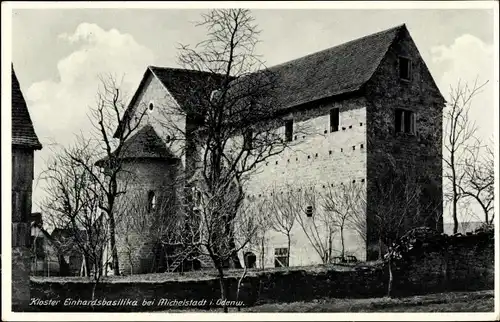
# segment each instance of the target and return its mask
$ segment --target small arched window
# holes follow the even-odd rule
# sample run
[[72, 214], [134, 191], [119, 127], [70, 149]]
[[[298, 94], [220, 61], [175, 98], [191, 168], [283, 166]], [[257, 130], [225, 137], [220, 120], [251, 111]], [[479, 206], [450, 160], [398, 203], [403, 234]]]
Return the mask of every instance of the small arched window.
[[154, 102], [152, 101], [150, 101], [148, 107], [148, 108], [150, 112], [153, 111], [154, 107]]
[[156, 197], [154, 191], [149, 191], [148, 194], [148, 212], [151, 212], [155, 210], [156, 208]]

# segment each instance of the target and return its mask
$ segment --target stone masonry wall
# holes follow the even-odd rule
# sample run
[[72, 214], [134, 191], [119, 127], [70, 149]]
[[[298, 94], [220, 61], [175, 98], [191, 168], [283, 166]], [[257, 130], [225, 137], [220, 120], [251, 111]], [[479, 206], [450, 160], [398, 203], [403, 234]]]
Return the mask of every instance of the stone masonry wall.
[[[367, 112], [367, 145], [368, 149], [367, 168], [368, 204], [374, 204], [369, 191], [382, 167], [387, 163], [386, 155], [390, 155], [398, 164], [407, 163], [412, 163], [411, 168], [431, 182], [433, 199], [421, 200], [421, 208], [431, 208], [435, 210], [428, 216], [436, 218], [441, 216], [442, 210], [442, 110], [444, 102], [415, 44], [411, 40], [407, 31], [403, 30], [398, 37], [383, 60], [366, 88], [366, 93], [368, 101]], [[395, 133], [395, 108], [407, 109], [414, 112], [416, 117], [416, 135]], [[399, 76], [399, 55], [411, 59], [411, 77], [409, 81], [401, 80]], [[377, 236], [375, 232], [369, 229], [368, 238], [372, 244], [376, 243]], [[442, 217], [438, 222], [433, 224], [438, 230], [442, 230]], [[373, 251], [367, 256], [371, 258], [376, 255], [375, 247], [370, 247]], [[367, 210], [369, 217], [373, 212], [370, 207]], [[434, 207], [425, 207], [431, 203]]]
[[[161, 231], [158, 225], [162, 216], [166, 216], [168, 220], [176, 220], [177, 210], [177, 202], [175, 194], [176, 166], [163, 160], [137, 160], [124, 165], [124, 172], [133, 174], [126, 179], [122, 174], [120, 183], [127, 186], [123, 189], [127, 192], [120, 198], [118, 207], [121, 211], [117, 221], [117, 241], [120, 269], [124, 274], [139, 273], [148, 273], [155, 269], [153, 249]], [[156, 199], [156, 210], [150, 213], [147, 209], [149, 191], [154, 191]]]
[[[299, 189], [303, 187], [312, 188], [319, 193], [338, 184], [355, 181], [364, 191], [376, 180], [380, 167], [386, 163], [385, 155], [389, 154], [399, 162], [408, 162], [412, 157], [416, 171], [426, 174], [433, 189], [431, 195], [442, 196], [441, 138], [442, 134], [441, 111], [443, 101], [415, 45], [410, 39], [407, 32], [403, 31], [379, 66], [365, 90], [366, 99], [361, 97], [347, 98], [329, 103], [323, 103], [301, 110], [297, 110], [286, 117], [294, 120], [294, 125], [307, 133], [293, 134], [294, 146], [262, 164], [249, 182], [247, 196], [256, 201], [269, 195], [271, 189], [278, 190], [290, 186]], [[162, 138], [179, 136], [166, 130], [166, 121], [177, 107], [168, 92], [155, 76], [151, 76], [146, 85], [144, 92], [139, 95], [136, 106], [145, 106], [154, 101], [155, 108], [148, 112], [144, 122], [152, 125]], [[292, 238], [290, 266], [319, 263], [321, 259], [297, 223], [292, 231]], [[417, 118], [417, 135], [394, 135], [394, 112], [397, 107], [415, 111]], [[346, 253], [354, 255], [359, 259], [369, 258], [365, 243], [355, 231], [346, 229]], [[265, 250], [264, 267], [274, 266], [274, 248], [286, 247], [286, 239], [284, 235], [269, 230], [269, 244]], [[412, 60], [411, 79], [408, 83], [399, 80], [398, 58], [400, 54]], [[329, 110], [340, 106], [340, 123], [338, 132], [329, 133]], [[432, 203], [436, 210], [430, 217], [438, 217], [442, 207], [442, 197], [437, 197], [421, 202]], [[340, 243], [338, 233], [334, 240], [335, 255], [339, 255]], [[183, 145], [174, 140], [178, 154], [183, 158]], [[369, 226], [367, 233], [372, 245], [376, 236]], [[179, 128], [185, 127], [185, 120], [173, 120]], [[258, 252], [258, 247], [249, 245], [252, 252]], [[368, 195], [368, 205], [381, 201], [371, 200]], [[261, 256], [255, 253], [259, 262]], [[368, 214], [372, 213], [371, 209], [367, 209]], [[284, 132], [284, 126], [278, 130]]]
[[32, 185], [34, 169], [33, 156], [33, 150], [17, 148], [12, 148], [12, 222], [11, 226], [12, 232], [12, 257], [11, 261], [12, 267], [12, 281], [11, 285], [12, 295], [12, 311], [22, 310], [28, 307], [30, 296], [29, 280], [31, 255], [30, 248], [30, 225], [29, 218], [31, 213], [32, 201]]
[[[379, 266], [361, 266], [340, 271], [330, 267], [291, 268], [286, 270], [263, 271], [251, 271], [243, 281], [240, 300], [246, 305], [300, 301], [310, 301], [327, 297], [336, 298], [357, 298], [378, 297], [386, 295], [388, 278], [387, 269]], [[453, 242], [446, 252], [441, 251], [425, 253], [410, 260], [410, 264], [395, 275], [394, 294], [409, 295], [430, 293], [434, 292], [488, 290], [494, 289], [494, 238], [471, 236]], [[194, 278], [175, 281], [152, 282], [148, 281], [134, 283], [123, 281], [105, 282], [99, 285], [96, 291], [96, 299], [109, 301], [124, 299], [137, 300], [137, 306], [96, 306], [94, 311], [144, 311], [169, 309], [164, 305], [158, 305], [159, 299], [198, 300], [216, 300], [221, 297], [217, 278]], [[34, 278], [31, 285], [32, 297], [44, 300], [50, 299], [59, 301], [56, 306], [33, 307], [34, 310], [53, 311], [89, 311], [88, 305], [79, 307], [63, 305], [66, 299], [90, 300], [91, 296], [92, 283], [80, 282], [58, 282], [50, 279]], [[238, 277], [227, 277], [229, 300], [235, 300]], [[448, 277], [443, 279], [443, 254], [446, 254]], [[192, 306], [178, 306], [174, 308], [189, 310]], [[151, 305], [143, 306], [144, 300], [150, 301]]]
[[12, 311], [22, 311], [28, 308], [30, 296], [30, 281], [29, 283], [30, 273], [31, 253], [28, 247], [13, 247], [11, 252], [12, 256], [12, 272], [11, 287]]
[[425, 293], [431, 291], [441, 291], [493, 289], [495, 277], [495, 253], [494, 232], [492, 231], [473, 234], [451, 236], [443, 235], [434, 237], [436, 241], [429, 240], [411, 249], [409, 253], [403, 255], [396, 278], [397, 283], [402, 286], [410, 285], [412, 293]]
[[[183, 137], [185, 129], [185, 116], [179, 113], [178, 105], [171, 95], [160, 81], [154, 75], [150, 74], [145, 83], [143, 91], [139, 93], [137, 98], [133, 105], [134, 115], [132, 118], [132, 126], [134, 126], [134, 121], [146, 110], [141, 121], [142, 121], [138, 128], [142, 127], [146, 124], [150, 124], [156, 132], [174, 154], [181, 159], [182, 164], [184, 167], [184, 142]], [[152, 103], [153, 109], [149, 108]]]
[[[341, 101], [327, 103], [316, 106], [311, 109], [296, 112], [286, 117], [294, 120], [294, 128], [302, 133], [294, 133], [292, 146], [279, 155], [269, 158], [266, 163], [261, 165], [248, 184], [248, 196], [256, 202], [264, 198], [272, 198], [270, 194], [272, 190], [277, 191], [290, 188], [295, 189], [313, 189], [318, 195], [333, 187], [355, 181], [363, 190], [366, 176], [366, 102], [361, 98], [352, 98]], [[290, 254], [290, 266], [308, 265], [321, 263], [321, 259], [304, 232], [300, 224], [296, 222], [293, 227]], [[268, 242], [265, 248], [264, 267], [274, 267], [274, 248], [287, 247], [287, 239], [285, 235], [269, 229], [268, 236]], [[347, 254], [351, 254], [362, 260], [365, 258], [365, 251], [364, 242], [356, 232], [348, 228], [345, 233], [346, 249]], [[338, 132], [330, 132], [330, 118], [329, 113], [332, 108], [340, 108], [340, 123]], [[334, 235], [334, 256], [338, 256], [341, 250], [339, 232]], [[248, 248], [257, 255], [257, 267], [261, 267], [261, 251], [257, 245], [252, 245]], [[303, 218], [307, 226], [311, 218]], [[284, 132], [284, 125], [279, 131]], [[297, 214], [306, 217], [305, 213]], [[322, 211], [319, 206], [317, 211]], [[321, 235], [323, 230], [319, 229]]]

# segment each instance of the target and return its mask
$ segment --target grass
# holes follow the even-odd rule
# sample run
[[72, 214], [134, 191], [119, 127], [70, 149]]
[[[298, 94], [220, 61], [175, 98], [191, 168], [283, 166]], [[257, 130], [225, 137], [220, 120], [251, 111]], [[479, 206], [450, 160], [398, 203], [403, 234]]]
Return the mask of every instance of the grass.
[[[400, 298], [386, 298], [352, 299], [333, 298], [317, 300], [306, 302], [301, 302], [266, 304], [249, 307], [242, 307], [240, 312], [255, 313], [270, 313], [274, 312], [289, 313], [305, 313], [309, 312], [340, 313], [399, 312], [425, 312], [429, 313], [436, 312], [494, 312], [494, 290], [487, 291], [465, 292], [455, 292], [431, 294], [420, 296], [415, 296]], [[179, 312], [221, 312], [222, 308], [213, 308], [208, 311], [199, 309], [176, 309], [161, 311], [170, 313]], [[230, 308], [228, 312], [238, 312], [236, 308]]]
[[[379, 298], [357, 299], [333, 298], [323, 299], [306, 302], [299, 302], [266, 304], [249, 307], [242, 307], [240, 312], [247, 313], [271, 313], [275, 312], [288, 313], [306, 313], [310, 312], [337, 313], [349, 313], [402, 312], [406, 313], [417, 312], [424, 313], [447, 312], [494, 312], [494, 290], [488, 290], [486, 291], [437, 293], [425, 295], [400, 298]], [[222, 308], [201, 309], [188, 307], [181, 309], [174, 309], [154, 311], [156, 313], [166, 312], [171, 313], [222, 313]], [[228, 309], [230, 313], [238, 313], [237, 308], [232, 307]]]
[[441, 293], [401, 298], [341, 299], [326, 299], [307, 302], [300, 302], [273, 304], [267, 304], [241, 309], [245, 312], [490, 312], [494, 311], [494, 291], [490, 291]]
[[[216, 270], [201, 270], [197, 271], [190, 271], [182, 273], [154, 273], [103, 277], [101, 282], [116, 283], [152, 283], [171, 282], [192, 281], [211, 280], [217, 278], [218, 274]], [[283, 268], [249, 269], [246, 276], [255, 276], [262, 273], [269, 273], [281, 271], [288, 272], [302, 270], [309, 272], [339, 271], [348, 271], [362, 266], [369, 267], [377, 265], [377, 262], [366, 262], [356, 265], [345, 265], [335, 264], [307, 266], [298, 266]], [[72, 276], [64, 277], [60, 277], [56, 276], [52, 277], [32, 276], [31, 280], [35, 282], [47, 282], [64, 283], [68, 282], [73, 283], [80, 282], [85, 283], [92, 282], [89, 278]], [[240, 277], [243, 271], [242, 269], [229, 269], [224, 272], [226, 277]]]

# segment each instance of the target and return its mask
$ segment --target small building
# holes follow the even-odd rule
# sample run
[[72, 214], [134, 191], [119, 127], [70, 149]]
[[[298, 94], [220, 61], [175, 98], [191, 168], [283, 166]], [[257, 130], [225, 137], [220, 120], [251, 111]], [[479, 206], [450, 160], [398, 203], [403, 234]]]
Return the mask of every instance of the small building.
[[32, 213], [31, 220], [31, 241], [30, 241], [32, 253], [31, 264], [31, 276], [58, 276], [60, 271], [58, 258], [56, 249], [51, 236], [43, 227], [42, 213]]
[[30, 219], [32, 204], [32, 184], [34, 177], [34, 151], [42, 149], [42, 146], [35, 132], [26, 102], [24, 98], [17, 78], [13, 66], [11, 66], [12, 92], [12, 205], [12, 266], [16, 268], [12, 270], [12, 307], [13, 311], [26, 309], [29, 305], [30, 295], [29, 279], [30, 273]]
[[38, 276], [87, 276], [91, 269], [92, 261], [89, 257], [89, 255], [85, 256], [81, 246], [88, 247], [86, 230], [75, 230], [67, 228], [56, 228], [50, 233], [44, 228], [41, 213], [32, 213], [31, 230], [31, 275]]

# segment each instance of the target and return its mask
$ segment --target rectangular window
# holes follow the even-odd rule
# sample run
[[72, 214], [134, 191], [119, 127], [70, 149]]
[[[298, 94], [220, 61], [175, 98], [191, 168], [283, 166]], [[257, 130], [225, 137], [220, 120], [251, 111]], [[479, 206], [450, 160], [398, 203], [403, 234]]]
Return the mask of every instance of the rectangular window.
[[288, 248], [275, 248], [275, 267], [289, 267], [288, 256], [289, 251]]
[[251, 150], [253, 145], [252, 143], [253, 139], [253, 132], [251, 129], [247, 129], [244, 133], [244, 138], [243, 136], [244, 144], [244, 149], [249, 150]]
[[309, 205], [309, 206], [306, 207], [306, 216], [308, 217], [312, 217], [313, 215], [313, 207]]
[[395, 112], [395, 129], [396, 133], [400, 133], [415, 134], [416, 132], [416, 122], [415, 113], [412, 111], [401, 109], [396, 109]]
[[285, 121], [285, 138], [287, 142], [288, 142], [292, 141], [293, 137], [293, 120], [289, 120]]
[[148, 201], [147, 210], [148, 212], [152, 212], [156, 210], [156, 197], [154, 191], [149, 191], [148, 194]]
[[335, 108], [331, 110], [330, 111], [330, 132], [334, 132], [338, 131], [339, 127], [339, 108]]
[[402, 130], [403, 121], [402, 123], [403, 115], [403, 110], [399, 109], [396, 109], [395, 112], [395, 129], [396, 133], [404, 132]]
[[411, 76], [411, 61], [407, 58], [403, 57], [399, 57], [399, 75], [402, 80], [410, 80]]
[[193, 189], [192, 187], [193, 195], [193, 201], [194, 207], [200, 207], [202, 202], [202, 192], [198, 189], [195, 186]]

